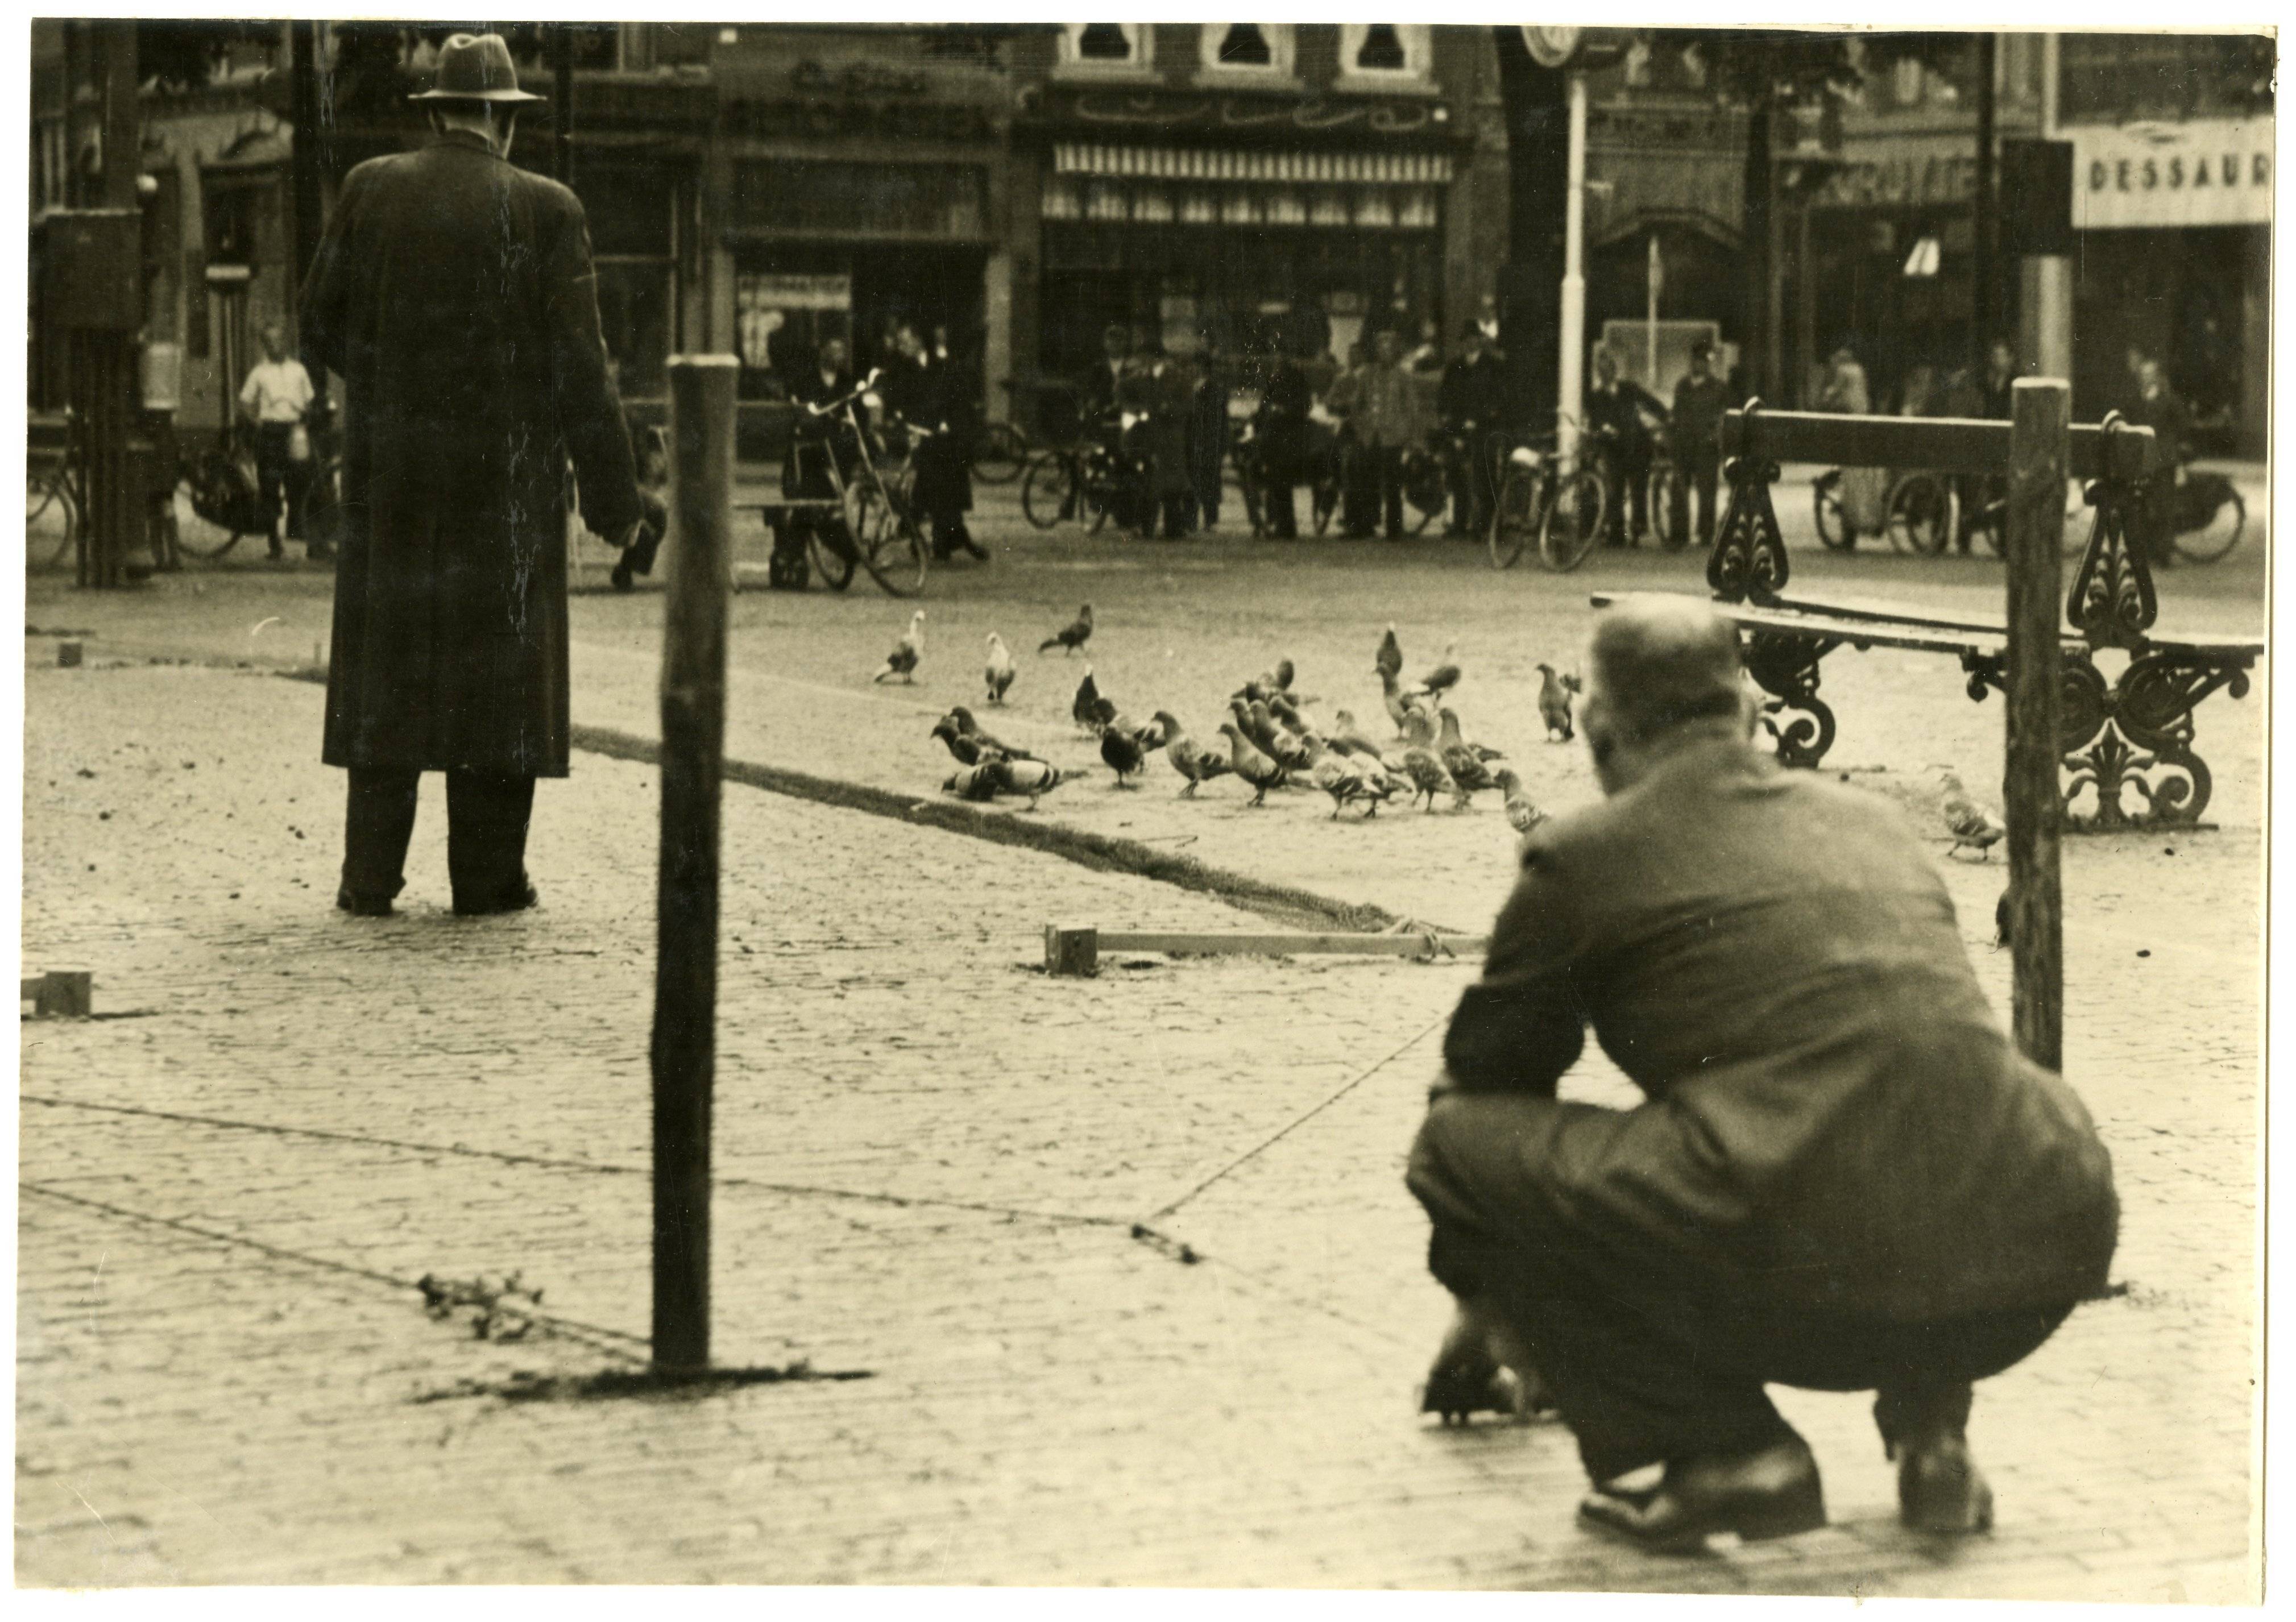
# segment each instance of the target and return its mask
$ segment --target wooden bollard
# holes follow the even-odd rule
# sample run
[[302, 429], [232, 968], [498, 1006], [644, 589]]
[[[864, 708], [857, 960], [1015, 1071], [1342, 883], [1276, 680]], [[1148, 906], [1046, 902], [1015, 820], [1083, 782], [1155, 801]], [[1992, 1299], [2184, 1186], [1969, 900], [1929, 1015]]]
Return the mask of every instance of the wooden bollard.
[[2063, 673], [2060, 647], [2061, 556], [2070, 448], [2069, 384], [2060, 380], [2024, 379], [2013, 383], [2007, 541], [2007, 702], [2004, 804], [2010, 873], [2010, 916], [2013, 969], [2013, 1028], [2019, 1047], [2031, 1061], [2054, 1071], [2062, 1069], [2062, 979], [2060, 760]]
[[737, 356], [676, 356], [669, 364], [675, 541], [668, 552], [661, 691], [662, 752], [656, 998], [651, 1051], [652, 1093], [652, 1362], [659, 1370], [698, 1372], [709, 1364], [710, 1184], [722, 776]]
[[93, 1014], [93, 973], [86, 971], [51, 971], [37, 977], [20, 979], [20, 1001], [32, 1001], [36, 1018], [71, 1017], [85, 1018]]
[[59, 643], [57, 652], [57, 661], [60, 668], [77, 668], [81, 666], [83, 661], [83, 643], [74, 639]]
[[1047, 925], [1045, 933], [1046, 973], [1055, 976], [1089, 977], [1096, 974], [1098, 931], [1093, 927], [1072, 928]]

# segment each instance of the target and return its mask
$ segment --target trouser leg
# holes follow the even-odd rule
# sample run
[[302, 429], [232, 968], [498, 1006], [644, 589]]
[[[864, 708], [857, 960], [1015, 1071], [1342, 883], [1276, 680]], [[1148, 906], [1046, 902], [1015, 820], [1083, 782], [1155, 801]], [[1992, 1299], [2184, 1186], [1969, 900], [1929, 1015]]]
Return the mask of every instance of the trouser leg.
[[348, 772], [345, 852], [340, 884], [355, 905], [370, 907], [386, 906], [404, 887], [404, 861], [416, 815], [419, 773], [406, 770], [352, 767]]
[[1540, 1185], [1549, 1149], [1576, 1126], [1599, 1129], [1617, 1121], [1619, 1112], [1541, 1098], [1454, 1095], [1431, 1109], [1412, 1152], [1406, 1182], [1434, 1220], [1430, 1269], [1461, 1301], [1473, 1301], [1507, 1323], [1528, 1352], [1578, 1440], [1587, 1472], [1598, 1484], [1670, 1458], [1755, 1451], [1784, 1429], [1758, 1376], [1720, 1351], [1727, 1339], [1715, 1307], [1651, 1257], [1627, 1255], [1571, 1225]]
[[1297, 536], [1294, 487], [1287, 474], [1263, 487], [1262, 499], [1268, 532], [1275, 538], [1295, 539]]
[[258, 423], [256, 440], [258, 495], [266, 537], [275, 552], [279, 548], [278, 529], [283, 511], [286, 508], [286, 492], [291, 471], [288, 452], [291, 424]]
[[535, 782], [535, 778], [455, 771], [447, 774], [449, 831], [448, 865], [455, 905], [457, 911], [498, 911], [522, 903], [528, 886], [524, 858]]
[[1628, 510], [1629, 526], [1628, 532], [1632, 538], [1638, 540], [1647, 532], [1647, 492], [1651, 470], [1651, 459], [1647, 454], [1624, 457], [1621, 473]]
[[1404, 528], [1404, 451], [1398, 446], [1382, 446], [1375, 452], [1376, 463], [1386, 536], [1390, 539], [1402, 539]]
[[1710, 546], [1715, 534], [1719, 457], [1711, 451], [1698, 455], [1687, 464], [1685, 482], [1694, 487], [1697, 505], [1697, 540], [1702, 546]]

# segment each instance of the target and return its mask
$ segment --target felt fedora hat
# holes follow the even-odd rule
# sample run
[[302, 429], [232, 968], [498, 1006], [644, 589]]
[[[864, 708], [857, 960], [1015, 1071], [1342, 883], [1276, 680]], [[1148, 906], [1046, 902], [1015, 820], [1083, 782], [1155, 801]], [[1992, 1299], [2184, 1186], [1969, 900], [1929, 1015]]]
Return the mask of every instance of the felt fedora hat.
[[524, 104], [543, 101], [544, 97], [520, 90], [517, 73], [507, 45], [498, 34], [478, 35], [456, 34], [440, 48], [433, 88], [409, 97], [415, 102], [446, 101]]

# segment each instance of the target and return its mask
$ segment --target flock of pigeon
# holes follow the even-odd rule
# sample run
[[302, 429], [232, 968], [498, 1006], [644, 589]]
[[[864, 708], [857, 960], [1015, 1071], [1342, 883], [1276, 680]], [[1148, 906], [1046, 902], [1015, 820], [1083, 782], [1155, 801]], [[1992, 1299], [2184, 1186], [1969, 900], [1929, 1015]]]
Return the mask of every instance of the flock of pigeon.
[[[1296, 688], [1293, 663], [1285, 658], [1234, 691], [1215, 742], [1194, 736], [1169, 709], [1155, 709], [1144, 722], [1129, 718], [1098, 684], [1088, 663], [1071, 702], [1071, 717], [1093, 738], [1119, 789], [1136, 789], [1158, 752], [1182, 781], [1179, 797], [1194, 799], [1202, 784], [1230, 776], [1251, 791], [1250, 807], [1264, 807], [1270, 790], [1315, 789], [1332, 799], [1333, 819], [1353, 806], [1367, 819], [1400, 796], [1431, 811], [1446, 797], [1456, 812], [1468, 810], [1476, 793], [1499, 794], [1511, 825], [1523, 833], [1546, 819], [1500, 750], [1468, 740], [1449, 697], [1462, 677], [1453, 650], [1414, 684], [1402, 681], [1403, 654], [1390, 624], [1374, 659], [1395, 736], [1386, 746], [1368, 734], [1348, 709], [1334, 709], [1327, 725], [1309, 713], [1317, 700]], [[1033, 810], [1043, 796], [1078, 775], [985, 730], [969, 707], [955, 706], [931, 729], [960, 768], [943, 783], [944, 791], [974, 802], [1023, 796]], [[1579, 679], [1543, 663], [1539, 705], [1550, 742], [1574, 736], [1571, 707]], [[919, 610], [875, 680], [912, 682], [923, 653], [923, 610]], [[984, 673], [987, 703], [1000, 707], [1016, 676], [1013, 654], [999, 635], [990, 632]], [[1095, 629], [1088, 603], [1071, 624], [1040, 643], [1038, 653], [1085, 651]]]

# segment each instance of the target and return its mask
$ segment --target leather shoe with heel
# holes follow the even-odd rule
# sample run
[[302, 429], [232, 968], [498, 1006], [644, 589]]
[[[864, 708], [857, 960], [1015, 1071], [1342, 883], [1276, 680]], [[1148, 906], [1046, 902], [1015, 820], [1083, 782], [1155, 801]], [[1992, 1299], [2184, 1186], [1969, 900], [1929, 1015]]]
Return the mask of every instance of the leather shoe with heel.
[[1971, 1534], [1989, 1531], [1993, 1523], [1993, 1502], [1990, 1486], [1974, 1463], [1964, 1436], [1951, 1433], [1918, 1441], [1892, 1444], [1888, 1452], [1898, 1465], [1898, 1492], [1902, 1524], [1915, 1531], [1943, 1534]]
[[1669, 1462], [1657, 1488], [1633, 1492], [1598, 1490], [1581, 1502], [1578, 1519], [1587, 1528], [1651, 1552], [1677, 1554], [1699, 1552], [1709, 1536], [1727, 1531], [1749, 1542], [1783, 1537], [1816, 1529], [1827, 1524], [1821, 1483], [1813, 1455], [1801, 1438], [1790, 1432], [1757, 1451], [1735, 1455], [1710, 1455]]

